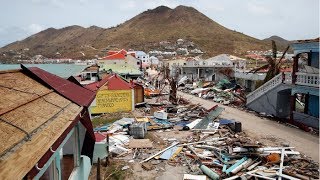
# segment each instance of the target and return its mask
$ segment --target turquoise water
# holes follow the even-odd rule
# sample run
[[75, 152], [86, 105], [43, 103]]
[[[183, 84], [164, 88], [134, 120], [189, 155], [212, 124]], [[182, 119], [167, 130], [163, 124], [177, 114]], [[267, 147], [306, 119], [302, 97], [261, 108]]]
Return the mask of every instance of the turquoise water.
[[[75, 75], [79, 73], [87, 67], [86, 65], [65, 64], [64, 64], [23, 64], [27, 67], [37, 67], [56, 75], [60, 76], [61, 77], [66, 78], [72, 75]], [[0, 71], [5, 70], [20, 69], [20, 64], [0, 64]]]

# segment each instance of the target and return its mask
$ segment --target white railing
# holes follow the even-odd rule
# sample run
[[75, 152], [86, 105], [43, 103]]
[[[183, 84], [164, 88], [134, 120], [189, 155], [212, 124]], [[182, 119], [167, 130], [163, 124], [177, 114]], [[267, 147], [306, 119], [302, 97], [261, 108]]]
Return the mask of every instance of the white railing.
[[292, 72], [284, 72], [284, 83], [287, 84], [292, 84]]
[[278, 85], [282, 83], [283, 79], [282, 78], [283, 74], [281, 73], [280, 73], [270, 80], [258, 88], [257, 89], [246, 96], [247, 98], [247, 104], [253, 101], [259, 97], [264, 94]]
[[319, 87], [319, 74], [315, 74], [305, 73], [297, 72], [296, 75], [297, 75], [296, 84], [301, 85], [303, 85], [315, 87]]

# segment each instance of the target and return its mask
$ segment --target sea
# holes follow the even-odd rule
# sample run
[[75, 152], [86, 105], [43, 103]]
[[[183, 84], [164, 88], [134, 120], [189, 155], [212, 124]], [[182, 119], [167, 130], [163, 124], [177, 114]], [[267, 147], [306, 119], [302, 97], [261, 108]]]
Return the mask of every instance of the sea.
[[[67, 64], [23, 64], [24, 66], [29, 67], [37, 67], [63, 78], [67, 78], [73, 75], [77, 75], [78, 74], [87, 67], [87, 65], [83, 65]], [[21, 69], [20, 66], [20, 64], [0, 64], [0, 71], [5, 70]]]

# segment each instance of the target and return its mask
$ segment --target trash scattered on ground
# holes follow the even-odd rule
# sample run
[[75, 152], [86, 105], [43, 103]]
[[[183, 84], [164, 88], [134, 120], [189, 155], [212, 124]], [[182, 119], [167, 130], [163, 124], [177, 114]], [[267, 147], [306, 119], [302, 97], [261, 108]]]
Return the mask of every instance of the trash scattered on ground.
[[180, 84], [178, 83], [180, 87], [177, 89], [179, 90], [186, 93], [195, 95], [202, 98], [211, 100], [215, 102], [220, 103], [224, 105], [243, 106], [245, 105], [246, 97], [245, 99], [244, 88], [234, 82], [231, 82], [226, 79], [221, 79], [216, 85], [212, 82], [196, 82], [194, 86], [194, 84], [187, 84], [182, 82], [187, 82], [184, 77], [178, 82], [182, 81], [181, 82]]
[[[183, 175], [183, 179], [206, 179], [206, 177], [213, 179], [248, 179], [252, 178], [273, 179], [279, 178], [290, 179], [306, 179], [319, 177], [319, 165], [301, 154], [288, 144], [281, 146], [273, 147], [264, 145], [258, 141], [249, 137], [242, 130], [242, 123], [231, 119], [223, 119], [218, 117], [224, 109], [218, 105], [208, 110], [204, 109], [200, 105], [187, 103], [186, 99], [181, 101], [178, 105], [173, 105], [165, 101], [161, 101], [162, 105], [150, 103], [146, 103], [146, 106], [135, 110], [140, 113], [139, 117], [133, 118], [123, 118], [111, 124], [102, 125], [103, 128], [96, 128], [97, 131], [109, 138], [109, 145], [110, 157], [128, 162], [128, 166], [121, 167], [121, 170], [129, 169], [132, 164], [138, 164], [142, 171], [152, 171], [161, 172], [165, 171], [165, 165], [172, 167], [182, 166], [187, 168]], [[229, 93], [222, 90], [220, 93]], [[225, 82], [220, 86], [225, 86]], [[217, 99], [218, 95], [213, 97]], [[146, 107], [150, 109], [145, 111]], [[202, 91], [202, 93], [209, 94]], [[157, 99], [160, 97], [153, 97]]]

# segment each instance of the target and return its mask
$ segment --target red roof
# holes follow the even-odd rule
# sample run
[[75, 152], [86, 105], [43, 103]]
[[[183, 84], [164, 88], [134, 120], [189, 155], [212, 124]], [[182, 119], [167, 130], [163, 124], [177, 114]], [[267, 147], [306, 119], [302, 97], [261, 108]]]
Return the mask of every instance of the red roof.
[[109, 51], [107, 56], [106, 56], [101, 59], [105, 60], [109, 60], [122, 59], [124, 60], [127, 54], [127, 51], [126, 51], [123, 49], [117, 52], [115, 51]]
[[58, 93], [73, 102], [81, 106], [85, 106], [86, 107], [90, 106], [90, 105], [93, 100], [95, 96], [95, 93], [87, 89], [75, 84], [72, 82], [60, 77], [45, 71], [39, 68], [35, 67], [26, 68], [25, 66], [21, 65], [21, 68], [29, 73], [30, 73], [41, 81], [48, 86], [53, 89]]
[[97, 142], [101, 142], [105, 140], [106, 138], [106, 136], [99, 132], [94, 132], [95, 137], [96, 141]]
[[133, 88], [133, 86], [129, 83], [122, 79], [119, 75], [115, 74], [109, 74], [100, 81], [92, 83], [89, 84], [84, 87], [92, 91], [97, 91], [100, 87], [104, 86], [108, 86], [107, 87], [106, 89], [111, 90], [128, 90]]

